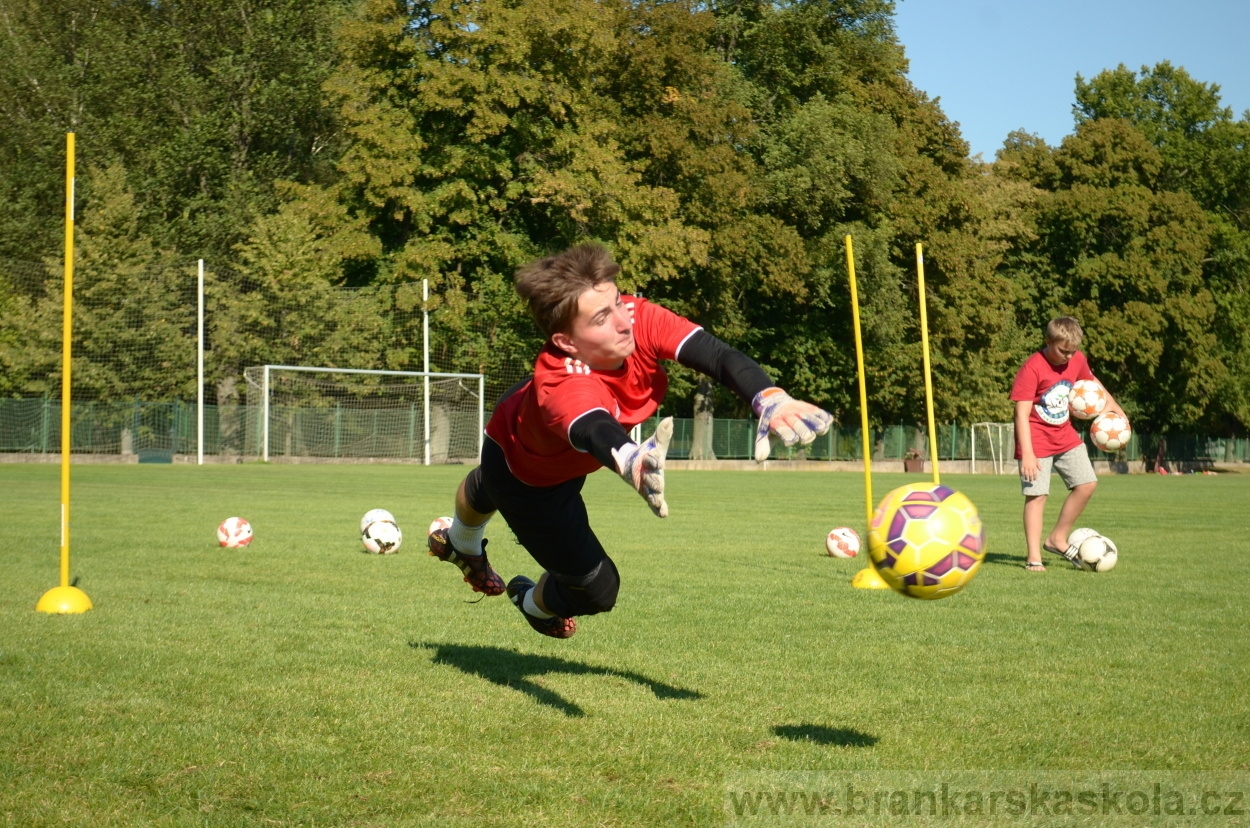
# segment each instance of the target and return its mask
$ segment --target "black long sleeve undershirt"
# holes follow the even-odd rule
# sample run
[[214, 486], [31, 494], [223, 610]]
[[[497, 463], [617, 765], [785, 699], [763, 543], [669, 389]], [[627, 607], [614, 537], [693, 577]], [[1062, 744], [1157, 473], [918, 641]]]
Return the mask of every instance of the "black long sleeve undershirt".
[[[678, 363], [708, 376], [724, 385], [740, 398], [749, 402], [757, 393], [773, 386], [773, 382], [755, 361], [703, 330], [699, 330], [692, 334], [682, 345], [677, 355]], [[605, 467], [615, 470], [616, 466], [612, 451], [630, 442], [629, 432], [606, 411], [597, 410], [588, 413], [576, 421], [570, 431], [570, 442], [576, 450], [589, 452]]]
[[684, 366], [700, 372], [720, 382], [742, 400], [749, 402], [761, 391], [773, 387], [774, 383], [756, 361], [703, 330], [699, 330], [689, 337], [679, 350], [677, 361]]

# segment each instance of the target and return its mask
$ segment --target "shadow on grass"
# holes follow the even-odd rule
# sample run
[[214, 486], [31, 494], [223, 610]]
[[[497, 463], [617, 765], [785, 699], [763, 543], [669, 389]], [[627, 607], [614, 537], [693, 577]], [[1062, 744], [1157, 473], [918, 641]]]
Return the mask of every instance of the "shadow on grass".
[[1005, 565], [1016, 567], [1023, 567], [1024, 563], [1024, 557], [1020, 554], [1011, 554], [991, 552], [987, 552], [983, 560], [984, 564]]
[[871, 747], [879, 741], [877, 737], [853, 729], [835, 728], [811, 724], [801, 724], [799, 725], [777, 725], [772, 729], [777, 736], [794, 741], [805, 741], [819, 744], [846, 747]]
[[531, 681], [530, 677], [559, 673], [574, 675], [601, 675], [622, 678], [647, 687], [659, 699], [702, 699], [704, 694], [659, 682], [637, 673], [587, 665], [557, 657], [522, 653], [512, 650], [489, 646], [473, 646], [408, 642], [413, 649], [433, 651], [432, 663], [450, 665], [470, 675], [476, 675], [498, 685], [512, 688], [530, 696], [537, 702], [551, 707], [571, 717], [580, 717], [586, 715], [580, 707], [555, 693]]

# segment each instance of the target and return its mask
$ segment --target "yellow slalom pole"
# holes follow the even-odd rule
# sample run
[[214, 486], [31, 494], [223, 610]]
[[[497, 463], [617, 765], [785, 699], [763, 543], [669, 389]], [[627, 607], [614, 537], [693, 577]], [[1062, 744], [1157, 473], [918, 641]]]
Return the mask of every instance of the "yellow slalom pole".
[[37, 604], [36, 611], [54, 614], [76, 614], [92, 609], [92, 603], [85, 593], [70, 584], [69, 544], [70, 540], [70, 466], [72, 428], [71, 407], [73, 257], [75, 174], [75, 134], [68, 132], [65, 223], [64, 290], [62, 375], [61, 456], [60, 585], [44, 593]]
[[921, 331], [922, 339], [923, 363], [926, 397], [927, 417], [929, 433], [930, 453], [934, 485], [940, 485], [937, 439], [934, 410], [927, 322], [927, 312], [923, 253], [921, 243], [917, 243], [915, 248], [916, 254]]
[[[866, 381], [856, 280], [851, 236], [847, 234], [845, 238], [854, 334], [857, 359], [858, 384], [861, 407], [861, 428], [863, 452], [865, 492], [866, 528], [871, 529], [873, 506], [871, 475], [871, 446], [866, 389]], [[858, 572], [851, 581], [855, 588], [875, 589], [889, 589], [873, 565], [871, 557], [867, 557], [867, 567]]]

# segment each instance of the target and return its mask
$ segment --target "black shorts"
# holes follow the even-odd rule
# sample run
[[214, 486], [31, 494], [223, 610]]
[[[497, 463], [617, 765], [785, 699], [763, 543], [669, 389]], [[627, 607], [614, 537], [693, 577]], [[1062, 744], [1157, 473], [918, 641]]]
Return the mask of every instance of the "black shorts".
[[536, 487], [523, 483], [510, 472], [502, 448], [488, 437], [484, 440], [481, 463], [465, 480], [465, 493], [470, 505], [481, 514], [499, 511], [520, 543], [542, 567], [550, 573], [576, 577], [589, 573], [609, 557], [590, 526], [586, 507], [581, 495], [586, 476], [581, 476], [553, 486]]

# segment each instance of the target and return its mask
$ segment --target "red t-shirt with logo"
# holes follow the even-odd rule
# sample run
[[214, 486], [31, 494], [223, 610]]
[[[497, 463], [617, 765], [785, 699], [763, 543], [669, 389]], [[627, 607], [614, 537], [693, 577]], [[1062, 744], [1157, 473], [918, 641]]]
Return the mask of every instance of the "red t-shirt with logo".
[[633, 316], [635, 349], [619, 370], [596, 371], [569, 356], [548, 341], [536, 359], [533, 379], [497, 406], [486, 427], [486, 434], [502, 448], [510, 469], [519, 480], [531, 486], [552, 486], [595, 471], [602, 466], [592, 454], [576, 450], [570, 442], [569, 431], [575, 421], [594, 410], [605, 410], [627, 429], [655, 414], [668, 388], [668, 377], [659, 360], [674, 360], [682, 343], [701, 327], [662, 307], [639, 297], [621, 296]]
[[[1034, 453], [1038, 458], [1056, 456], [1074, 448], [1082, 443], [1082, 439], [1070, 423], [1068, 400], [1074, 382], [1082, 379], [1095, 380], [1083, 352], [1076, 351], [1067, 363], [1054, 366], [1040, 350], [1029, 357], [1016, 375], [1010, 395], [1012, 401], [1032, 401], [1033, 406], [1028, 419]], [[1022, 459], [1021, 443], [1016, 438], [1015, 459]]]

